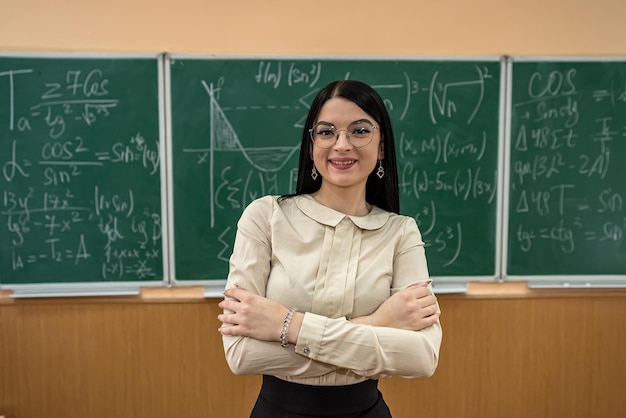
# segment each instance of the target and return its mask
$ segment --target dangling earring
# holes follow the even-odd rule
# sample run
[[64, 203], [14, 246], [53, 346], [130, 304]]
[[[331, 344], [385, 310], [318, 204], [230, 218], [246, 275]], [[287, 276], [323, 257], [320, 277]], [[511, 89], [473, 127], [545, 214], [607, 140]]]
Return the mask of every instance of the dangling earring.
[[318, 173], [315, 166], [314, 165], [311, 171], [311, 176], [314, 181], [317, 179], [318, 175]]
[[379, 160], [379, 166], [377, 170], [376, 175], [381, 179], [384, 177], [385, 173], [384, 168], [382, 164], [382, 160]]

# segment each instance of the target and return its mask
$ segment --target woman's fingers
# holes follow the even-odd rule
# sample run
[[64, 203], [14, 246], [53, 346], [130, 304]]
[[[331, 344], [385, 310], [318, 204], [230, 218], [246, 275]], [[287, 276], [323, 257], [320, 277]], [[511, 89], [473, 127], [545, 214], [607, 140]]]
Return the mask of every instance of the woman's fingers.
[[244, 289], [239, 287], [235, 287], [233, 288], [225, 289], [224, 294], [227, 298], [232, 298], [241, 301], [246, 295], [250, 293]]
[[430, 295], [423, 296], [423, 297], [419, 299], [421, 303], [422, 307], [426, 307], [434, 305], [437, 305], [437, 299], [434, 295], [430, 294]]
[[224, 309], [223, 310], [225, 314], [232, 314], [236, 312], [237, 310], [236, 306], [239, 302], [240, 301], [225, 299], [218, 303], [218, 307], [222, 309]]

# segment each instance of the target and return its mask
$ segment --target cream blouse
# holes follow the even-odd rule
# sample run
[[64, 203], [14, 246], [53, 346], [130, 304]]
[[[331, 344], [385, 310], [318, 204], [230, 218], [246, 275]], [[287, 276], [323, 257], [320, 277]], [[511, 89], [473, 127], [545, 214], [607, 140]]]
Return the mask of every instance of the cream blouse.
[[[270, 374], [290, 381], [315, 385], [340, 385], [356, 383], [366, 379], [398, 375], [409, 377], [431, 376], [436, 369], [442, 336], [440, 323], [417, 332], [405, 330], [351, 323], [348, 319], [370, 314], [393, 293], [429, 278], [422, 237], [413, 218], [399, 215], [375, 207], [364, 217], [348, 216], [320, 204], [309, 195], [300, 195], [277, 202], [277, 196], [267, 196], [254, 201], [245, 209], [239, 221], [226, 288], [238, 286], [305, 313], [297, 344], [284, 348], [277, 342], [262, 341], [247, 337], [223, 336], [226, 359], [232, 371], [237, 374]], [[281, 327], [277, 324], [277, 340]]]

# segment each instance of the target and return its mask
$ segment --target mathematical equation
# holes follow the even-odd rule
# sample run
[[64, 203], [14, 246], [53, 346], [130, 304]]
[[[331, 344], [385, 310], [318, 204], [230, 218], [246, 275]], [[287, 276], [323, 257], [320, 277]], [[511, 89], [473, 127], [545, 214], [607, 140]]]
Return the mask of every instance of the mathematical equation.
[[[484, 230], [488, 228], [487, 241], [495, 248], [495, 227], [480, 228], [484, 224], [495, 224], [496, 204], [498, 193], [498, 100], [499, 76], [496, 67], [466, 64], [462, 75], [454, 74], [447, 68], [428, 67], [428, 71], [417, 71], [412, 63], [402, 64], [376, 76], [375, 83], [358, 70], [366, 67], [372, 62], [358, 63], [344, 72], [345, 62], [307, 60], [262, 60], [232, 63], [239, 69], [229, 72], [211, 73], [210, 64], [193, 82], [198, 92], [198, 105], [205, 113], [202, 138], [177, 137], [176, 128], [188, 116], [178, 113], [173, 121], [175, 150], [181, 150], [185, 162], [174, 167], [175, 177], [194, 175], [197, 192], [193, 194], [181, 184], [178, 196], [187, 195], [175, 204], [175, 210], [189, 210], [186, 202], [194, 195], [194, 203], [206, 209], [206, 227], [211, 230], [210, 242], [200, 236], [189, 239], [210, 248], [210, 258], [227, 264], [238, 217], [247, 204], [263, 195], [291, 193], [295, 191], [300, 140], [309, 103], [322, 85], [333, 79], [360, 79], [372, 85], [381, 95], [394, 123], [401, 202], [408, 202], [403, 213], [416, 219], [437, 268], [446, 269], [454, 265], [460, 271], [473, 260], [472, 247], [463, 242], [463, 235], [485, 237]], [[465, 206], [464, 215], [450, 216], [450, 203]], [[177, 250], [186, 254], [195, 250], [177, 242]], [[189, 229], [187, 219], [175, 219], [180, 229]], [[477, 214], [468, 223], [469, 210]]]
[[[401, 82], [381, 83], [370, 83], [384, 98], [386, 106], [391, 113], [399, 112], [398, 119], [403, 120], [410, 116], [409, 109], [416, 97], [420, 98], [424, 95], [430, 120], [435, 125], [455, 117], [462, 113], [465, 117], [464, 124], [471, 124], [483, 103], [485, 97], [486, 83], [493, 82], [496, 75], [491, 72], [488, 66], [475, 65], [474, 68], [475, 74], [465, 79], [450, 81], [444, 80], [440, 71], [435, 70], [428, 81], [422, 82], [412, 77], [409, 71], [399, 71]], [[268, 85], [277, 90], [284, 84], [288, 87], [303, 85], [317, 89], [321, 87], [318, 83], [325, 72], [334, 72], [333, 64], [317, 61], [260, 61], [256, 72], [252, 75], [254, 82], [258, 85]], [[297, 103], [308, 103], [315, 89], [298, 98]], [[391, 99], [388, 93], [394, 90], [401, 99]], [[221, 77], [216, 84], [220, 86], [224, 85], [226, 77]], [[336, 79], [344, 78], [348, 79], [352, 75], [349, 71]], [[248, 109], [248, 106], [242, 105], [234, 108]], [[369, 62], [363, 62], [359, 66], [367, 66]]]
[[510, 170], [511, 199], [509, 203], [513, 221], [510, 230], [512, 240], [523, 253], [530, 253], [549, 246], [562, 254], [574, 253], [589, 242], [619, 247], [625, 244], [626, 214], [624, 203], [626, 192], [623, 181], [617, 181], [622, 166], [619, 161], [626, 151], [626, 124], [621, 116], [626, 108], [626, 82], [606, 81], [611, 87], [580, 88], [582, 73], [574, 67], [546, 72], [532, 72], [526, 87], [527, 100], [514, 103], [514, 121], [511, 142], [512, 154]]
[[125, 124], [129, 122], [124, 110], [124, 101], [113, 94], [117, 82], [102, 68], [83, 69], [71, 68], [49, 75], [45, 71], [16, 65], [17, 68], [0, 69], [0, 198], [1, 258], [0, 271], [3, 283], [54, 282], [58, 281], [147, 280], [161, 279], [163, 262], [162, 239], [163, 222], [161, 212], [159, 139], [152, 126], [139, 125], [130, 131]]

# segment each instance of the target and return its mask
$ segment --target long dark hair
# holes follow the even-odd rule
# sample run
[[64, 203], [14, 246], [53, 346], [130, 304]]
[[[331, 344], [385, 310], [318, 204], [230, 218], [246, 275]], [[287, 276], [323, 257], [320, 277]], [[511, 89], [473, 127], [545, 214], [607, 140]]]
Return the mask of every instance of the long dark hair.
[[368, 177], [366, 185], [366, 202], [388, 211], [399, 213], [399, 199], [398, 182], [394, 136], [389, 115], [382, 99], [374, 89], [363, 82], [352, 80], [338, 80], [330, 83], [320, 90], [311, 105], [302, 134], [296, 190], [295, 194], [281, 196], [281, 200], [293, 196], [312, 193], [320, 189], [322, 180], [320, 175], [315, 181], [310, 175], [313, 167], [313, 161], [311, 153], [312, 144], [309, 132], [316, 120], [324, 104], [330, 99], [338, 97], [352, 101], [364, 111], [373, 117], [379, 126], [384, 150], [384, 157], [381, 161], [385, 174], [381, 180], [376, 174], [378, 165]]

